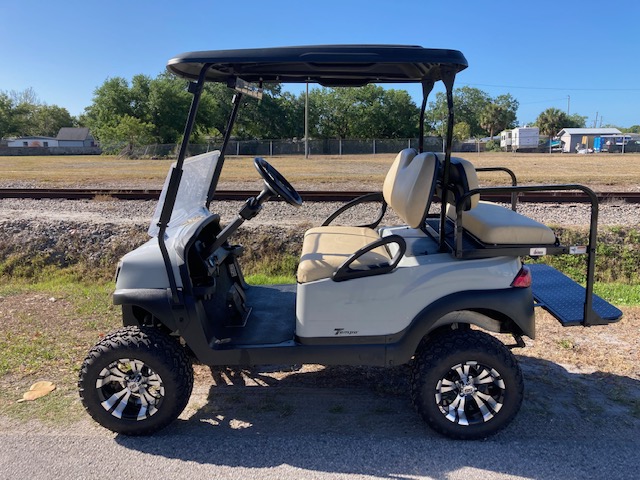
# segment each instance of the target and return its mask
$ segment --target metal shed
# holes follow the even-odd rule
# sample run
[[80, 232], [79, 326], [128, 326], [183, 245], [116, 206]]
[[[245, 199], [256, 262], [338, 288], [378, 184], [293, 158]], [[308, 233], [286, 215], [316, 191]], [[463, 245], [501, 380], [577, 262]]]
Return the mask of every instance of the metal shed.
[[[584, 145], [584, 148], [593, 148], [595, 138], [603, 135], [622, 134], [617, 128], [565, 128], [560, 131], [557, 136], [559, 137], [562, 144], [562, 151], [566, 153], [571, 153], [576, 151], [576, 145]], [[586, 142], [584, 141], [584, 137], [586, 137]]]
[[80, 128], [64, 127], [59, 130], [57, 137], [59, 147], [95, 147], [95, 142], [94, 138], [90, 133], [88, 128]]

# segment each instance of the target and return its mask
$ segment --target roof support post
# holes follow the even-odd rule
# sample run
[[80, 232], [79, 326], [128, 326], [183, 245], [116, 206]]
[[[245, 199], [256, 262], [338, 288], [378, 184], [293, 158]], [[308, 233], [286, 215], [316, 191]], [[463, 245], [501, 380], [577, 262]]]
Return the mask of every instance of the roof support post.
[[160, 248], [167, 273], [171, 292], [172, 303], [175, 305], [180, 305], [180, 299], [177, 287], [177, 283], [173, 273], [173, 269], [169, 255], [165, 243], [165, 233], [171, 217], [175, 203], [179, 187], [182, 174], [184, 161], [186, 154], [190, 137], [194, 126], [197, 111], [202, 91], [204, 86], [206, 73], [211, 64], [205, 64], [200, 72], [197, 83], [189, 83], [189, 92], [193, 94], [192, 101], [184, 132], [183, 138], [176, 163], [172, 170], [167, 190], [158, 225], [159, 231], [157, 236]]
[[421, 106], [420, 114], [419, 131], [419, 143], [418, 147], [419, 153], [423, 153], [424, 149], [424, 130], [425, 114], [427, 103], [428, 97], [434, 87], [434, 81], [430, 79], [426, 79], [422, 81], [423, 98]]
[[439, 248], [441, 252], [447, 251], [446, 241], [446, 209], [448, 193], [448, 188], [453, 135], [454, 119], [454, 113], [453, 90], [456, 72], [454, 69], [443, 66], [441, 69], [442, 80], [446, 88], [446, 92], [448, 112], [445, 152], [445, 158], [442, 181], [441, 194], [440, 233], [439, 244]]
[[225, 151], [229, 143], [243, 94], [238, 92], [233, 96], [232, 103], [232, 110], [230, 114], [225, 132], [223, 138], [220, 155], [216, 164], [211, 183], [207, 197], [206, 208], [208, 209], [213, 199], [213, 198], [225, 159]]
[[197, 83], [189, 83], [189, 92], [193, 94], [192, 102], [185, 127], [182, 141], [175, 166], [172, 171], [159, 223], [160, 231], [159, 237], [163, 234], [167, 227], [173, 210], [188, 146], [190, 137], [194, 126], [198, 107], [205, 81], [206, 72], [209, 68], [211, 64], [205, 64], [200, 73]]

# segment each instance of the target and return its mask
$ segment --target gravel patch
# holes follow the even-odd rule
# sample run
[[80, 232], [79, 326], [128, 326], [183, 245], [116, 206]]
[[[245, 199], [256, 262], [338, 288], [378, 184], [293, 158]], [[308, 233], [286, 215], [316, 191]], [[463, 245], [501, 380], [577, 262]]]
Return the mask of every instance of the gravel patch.
[[[44, 222], [82, 222], [100, 224], [108, 223], [127, 226], [139, 225], [146, 228], [156, 205], [156, 201], [81, 200], [30, 199], [0, 199], [0, 218], [6, 220], [34, 220]], [[307, 202], [297, 209], [283, 202], [274, 201], [265, 204], [261, 213], [244, 226], [278, 225], [283, 226], [318, 225], [343, 203], [337, 202]], [[586, 204], [542, 204], [522, 203], [517, 207], [520, 213], [548, 225], [575, 226], [588, 226], [590, 215], [590, 206]], [[640, 204], [610, 201], [600, 205], [599, 226], [640, 226]], [[341, 223], [348, 224], [359, 224], [376, 217], [379, 206], [371, 203], [358, 206], [340, 217]], [[234, 201], [213, 202], [212, 210], [220, 214], [223, 222], [227, 222], [234, 218], [244, 202]], [[389, 210], [384, 222], [390, 224], [400, 222], [398, 218]], [[438, 205], [431, 209], [437, 211]]]
[[[0, 258], [8, 259], [9, 271], [20, 271], [35, 267], [37, 262], [24, 262], [24, 258], [39, 259], [49, 265], [67, 266], [82, 265], [88, 275], [104, 275], [112, 270], [120, 257], [148, 240], [147, 229], [156, 205], [155, 201], [24, 199], [0, 199]], [[342, 204], [337, 202], [327, 203], [306, 203], [298, 209], [280, 201], [266, 203], [259, 215], [241, 226], [234, 239], [245, 246], [247, 266], [255, 253], [255, 260], [259, 262], [266, 245], [271, 251], [299, 255], [303, 232], [314, 226], [318, 226]], [[562, 227], [572, 226], [587, 227], [589, 220], [589, 206], [581, 204], [523, 204], [519, 208], [520, 212], [545, 224]], [[600, 226], [640, 227], [640, 205], [608, 202], [602, 205], [600, 211]], [[368, 203], [349, 210], [337, 219], [333, 224], [360, 225], [371, 223], [378, 217], [379, 205]], [[213, 204], [211, 209], [220, 215], [223, 225], [232, 221], [245, 202], [219, 201]], [[401, 225], [400, 219], [389, 209], [383, 221], [383, 225]], [[440, 205], [434, 205], [433, 212], [437, 212]]]

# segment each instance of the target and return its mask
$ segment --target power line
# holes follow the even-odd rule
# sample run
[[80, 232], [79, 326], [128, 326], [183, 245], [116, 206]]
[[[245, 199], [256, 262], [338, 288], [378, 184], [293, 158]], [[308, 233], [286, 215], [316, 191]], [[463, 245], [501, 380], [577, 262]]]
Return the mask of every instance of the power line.
[[517, 89], [540, 90], [570, 91], [585, 91], [608, 92], [619, 92], [640, 91], [640, 88], [578, 88], [570, 87], [566, 88], [558, 87], [535, 87], [525, 86], [503, 85], [486, 84], [476, 83], [462, 83], [459, 85], [472, 86], [477, 86], [501, 88]]
[[543, 100], [528, 102], [519, 102], [519, 105], [528, 105], [532, 104], [549, 103], [562, 101], [566, 102], [567, 101], [567, 97], [561, 97], [563, 98], [558, 98]]

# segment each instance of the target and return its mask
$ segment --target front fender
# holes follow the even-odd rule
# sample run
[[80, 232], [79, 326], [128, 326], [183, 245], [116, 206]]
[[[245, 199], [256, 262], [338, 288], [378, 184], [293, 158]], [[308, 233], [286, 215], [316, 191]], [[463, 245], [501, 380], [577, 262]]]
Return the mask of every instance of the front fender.
[[123, 325], [127, 326], [131, 325], [136, 326], [141, 326], [144, 319], [144, 315], [147, 311], [153, 318], [158, 320], [172, 332], [179, 332], [179, 325], [183, 327], [186, 320], [186, 313], [183, 308], [177, 306], [172, 304], [172, 298], [170, 289], [117, 289], [113, 295], [113, 304], [122, 306], [123, 318]]

